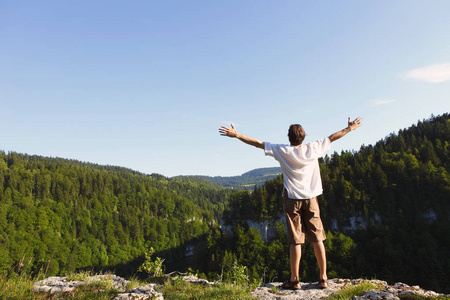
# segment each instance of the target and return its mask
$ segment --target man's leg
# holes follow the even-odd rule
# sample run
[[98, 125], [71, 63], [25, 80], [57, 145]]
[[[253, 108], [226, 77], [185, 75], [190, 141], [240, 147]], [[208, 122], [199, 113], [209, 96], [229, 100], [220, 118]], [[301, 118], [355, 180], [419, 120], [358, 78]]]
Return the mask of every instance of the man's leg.
[[302, 204], [302, 200], [292, 199], [288, 198], [288, 193], [285, 188], [283, 195], [285, 215], [286, 219], [287, 232], [288, 236], [288, 241], [290, 244], [290, 259], [291, 275], [290, 282], [295, 282], [299, 281], [299, 272], [301, 256], [301, 243], [304, 243], [305, 239], [305, 235], [302, 229], [301, 217], [300, 213]]
[[313, 242], [315, 255], [319, 266], [320, 272], [319, 279], [327, 281], [325, 280], [329, 279], [327, 277], [327, 266], [326, 253], [323, 241], [319, 241], [321, 242]]
[[299, 271], [301, 256], [301, 244], [290, 244], [290, 259], [291, 273], [291, 277], [290, 281], [292, 282], [299, 281]]

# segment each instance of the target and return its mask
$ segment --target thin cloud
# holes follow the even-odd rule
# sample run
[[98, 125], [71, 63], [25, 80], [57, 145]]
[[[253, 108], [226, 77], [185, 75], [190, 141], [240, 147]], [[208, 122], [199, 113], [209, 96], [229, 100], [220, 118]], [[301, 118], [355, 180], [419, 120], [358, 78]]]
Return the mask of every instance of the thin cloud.
[[376, 106], [384, 105], [395, 102], [397, 101], [394, 99], [381, 99], [377, 100], [373, 100], [371, 105]]
[[450, 81], [450, 63], [446, 63], [442, 64], [437, 64], [415, 69], [410, 71], [406, 72], [405, 77], [408, 79], [420, 80], [421, 81], [433, 83], [439, 83], [447, 81]]

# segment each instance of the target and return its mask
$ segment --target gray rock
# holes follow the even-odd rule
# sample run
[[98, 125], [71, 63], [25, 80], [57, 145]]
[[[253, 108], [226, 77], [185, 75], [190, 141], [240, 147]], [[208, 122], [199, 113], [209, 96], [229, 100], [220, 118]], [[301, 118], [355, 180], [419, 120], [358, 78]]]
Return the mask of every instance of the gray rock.
[[85, 282], [79, 281], [72, 281], [68, 282], [66, 277], [49, 277], [49, 278], [39, 281], [34, 284], [33, 291], [35, 292], [50, 293], [52, 294], [64, 292], [69, 292], [73, 290], [79, 286], [85, 284]]
[[333, 279], [328, 281], [328, 288], [322, 289], [317, 282], [313, 283], [304, 283], [300, 282], [300, 290], [286, 290], [281, 288], [282, 283], [279, 282], [275, 283], [270, 283], [256, 289], [252, 294], [253, 297], [260, 299], [304, 299], [308, 300], [325, 298], [329, 296], [333, 293], [341, 289], [346, 285], [351, 284], [350, 280], [337, 279]]
[[212, 286], [216, 285], [216, 282], [210, 282], [207, 280], [199, 278], [195, 276], [183, 276], [183, 281], [194, 283], [204, 284], [205, 285]]
[[150, 284], [142, 287], [138, 287], [132, 290], [123, 292], [116, 296], [110, 299], [113, 300], [126, 300], [130, 299], [137, 300], [147, 300], [145, 299], [164, 300], [163, 293], [159, 291], [156, 284]]
[[94, 276], [87, 276], [84, 280], [78, 281], [67, 281], [67, 277], [50, 277], [46, 279], [36, 282], [33, 287], [33, 291], [39, 293], [44, 293], [57, 294], [66, 292], [70, 292], [82, 285], [95, 283], [96, 282], [108, 282], [113, 287], [121, 291], [125, 290], [125, 289], [129, 282], [123, 278], [115, 275], [96, 275]]

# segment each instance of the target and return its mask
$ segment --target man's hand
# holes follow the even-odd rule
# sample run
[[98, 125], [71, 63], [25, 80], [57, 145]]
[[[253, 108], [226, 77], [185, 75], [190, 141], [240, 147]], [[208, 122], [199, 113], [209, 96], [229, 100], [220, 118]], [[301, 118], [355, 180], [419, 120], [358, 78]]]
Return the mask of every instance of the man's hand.
[[351, 120], [349, 116], [348, 121], [348, 127], [350, 130], [354, 130], [361, 126], [362, 126], [363, 122], [362, 123], [363, 119], [360, 117], [357, 118], [353, 121], [349, 121]]
[[233, 124], [231, 124], [231, 128], [228, 128], [224, 126], [219, 127], [219, 131], [220, 135], [234, 138], [238, 138], [240, 140], [245, 143], [261, 149], [264, 149], [264, 143], [256, 139], [248, 137], [238, 133], [237, 132]]
[[347, 133], [360, 127], [361, 125], [362, 127], [362, 120], [364, 120], [360, 117], [357, 118], [353, 121], [352, 122], [349, 116], [348, 121], [348, 126], [342, 130], [335, 133], [329, 136], [330, 142], [333, 142], [341, 138], [347, 134]]
[[228, 128], [224, 126], [221, 126], [221, 128], [219, 128], [220, 135], [224, 136], [233, 137], [237, 137], [237, 132], [233, 124], [231, 124], [231, 128]]

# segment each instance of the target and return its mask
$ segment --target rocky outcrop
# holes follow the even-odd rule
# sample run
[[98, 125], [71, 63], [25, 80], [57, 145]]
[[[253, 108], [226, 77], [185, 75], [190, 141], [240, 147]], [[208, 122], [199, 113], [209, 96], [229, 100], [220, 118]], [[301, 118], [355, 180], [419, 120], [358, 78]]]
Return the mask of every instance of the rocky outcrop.
[[126, 287], [130, 282], [121, 277], [114, 275], [96, 275], [94, 276], [88, 276], [80, 280], [74, 280], [70, 281], [65, 277], [52, 277], [39, 281], [34, 284], [34, 292], [41, 293], [58, 294], [71, 292], [75, 289], [83, 285], [91, 284], [95, 285], [99, 292], [101, 292], [103, 286], [109, 286], [115, 288], [121, 292], [116, 296], [110, 299], [119, 300], [124, 300], [128, 299], [143, 300], [149, 299], [158, 300], [163, 300], [163, 293], [159, 291], [156, 284], [152, 284], [125, 291]]
[[[300, 290], [289, 290], [281, 289], [282, 282], [277, 282], [269, 283], [257, 288], [252, 292], [252, 296], [257, 299], [272, 300], [272, 299], [283, 300], [303, 299], [308, 300], [323, 299], [347, 287], [359, 284], [364, 281], [369, 281], [378, 288], [369, 291], [365, 291], [363, 296], [355, 296], [352, 300], [360, 300], [364, 299], [375, 300], [388, 299], [395, 300], [399, 300], [402, 295], [412, 294], [430, 297], [450, 297], [435, 292], [422, 289], [418, 286], [409, 286], [403, 283], [397, 283], [394, 285], [388, 285], [387, 282], [378, 280], [365, 280], [359, 279], [355, 280], [345, 279], [330, 279], [328, 282], [328, 288], [321, 289], [317, 283], [300, 283]], [[102, 282], [117, 289], [121, 292], [110, 300], [120, 300], [135, 299], [142, 300], [149, 299], [164, 300], [163, 293], [159, 290], [159, 286], [155, 284], [150, 284], [130, 290], [125, 290], [129, 282], [121, 277], [113, 275], [98, 275], [94, 276], [89, 276], [81, 280], [68, 281], [66, 277], [50, 277], [44, 280], [39, 281], [34, 284], [34, 292], [56, 294], [70, 292], [80, 286], [85, 284]], [[183, 280], [194, 283], [201, 284], [208, 286], [213, 286], [217, 284], [194, 276], [183, 276]]]
[[59, 294], [60, 293], [71, 292], [78, 287], [83, 285], [97, 283], [101, 283], [109, 285], [119, 290], [124, 290], [129, 283], [130, 282], [121, 277], [114, 275], [95, 275], [93, 276], [88, 276], [81, 280], [76, 280], [68, 281], [67, 277], [50, 277], [46, 279], [39, 281], [35, 283], [33, 288], [34, 292], [43, 293]]
[[367, 291], [365, 291], [363, 296], [357, 296], [353, 297], [353, 300], [360, 300], [364, 299], [377, 300], [386, 299], [399, 300], [399, 297], [406, 294], [413, 294], [431, 297], [445, 296], [443, 294], [439, 294], [432, 291], [426, 291], [417, 286], [412, 286], [412, 287], [402, 283], [397, 283], [392, 286], [388, 285], [387, 282], [378, 280], [365, 280], [359, 279], [355, 280], [343, 279], [332, 279], [328, 281], [328, 288], [322, 290], [317, 283], [300, 283], [300, 289], [295, 291], [282, 289], [281, 287], [282, 283], [269, 283], [257, 288], [252, 294], [252, 296], [258, 299], [270, 300], [273, 299], [282, 300], [304, 299], [308, 300], [323, 299], [347, 287], [366, 281], [373, 283], [378, 289]]

